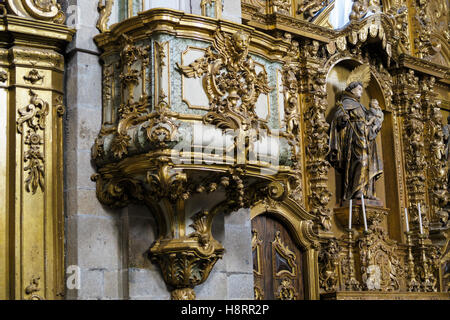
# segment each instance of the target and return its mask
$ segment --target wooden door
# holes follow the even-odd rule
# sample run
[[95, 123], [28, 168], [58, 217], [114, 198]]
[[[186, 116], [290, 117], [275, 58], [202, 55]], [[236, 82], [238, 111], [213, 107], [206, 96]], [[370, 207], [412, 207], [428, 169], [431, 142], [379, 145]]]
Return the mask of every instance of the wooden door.
[[252, 243], [255, 299], [260, 300], [304, 300], [304, 289], [302, 257], [301, 252], [294, 242], [289, 232], [281, 222], [269, 215], [264, 214], [256, 217], [252, 220]]

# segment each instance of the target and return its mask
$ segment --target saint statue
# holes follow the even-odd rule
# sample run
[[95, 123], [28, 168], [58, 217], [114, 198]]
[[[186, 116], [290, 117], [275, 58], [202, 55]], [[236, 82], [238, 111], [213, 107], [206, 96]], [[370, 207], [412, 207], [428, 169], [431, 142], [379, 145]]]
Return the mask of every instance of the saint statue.
[[[444, 151], [445, 159], [449, 168], [450, 168], [450, 116], [448, 116], [447, 119], [447, 124], [443, 126], [443, 136], [445, 147]], [[447, 188], [450, 192], [450, 170], [448, 170], [447, 173]]]
[[350, 199], [360, 199], [363, 194], [365, 199], [377, 200], [375, 193], [375, 182], [381, 175], [383, 171], [382, 161], [378, 155], [377, 149], [376, 138], [380, 131], [384, 117], [383, 113], [376, 98], [370, 101], [370, 110], [360, 103], [363, 90], [368, 84], [370, 80], [370, 65], [362, 65], [354, 70], [349, 77], [346, 89], [338, 96], [337, 107], [330, 128], [330, 146], [329, 161], [342, 176], [343, 184], [342, 200], [346, 201]]

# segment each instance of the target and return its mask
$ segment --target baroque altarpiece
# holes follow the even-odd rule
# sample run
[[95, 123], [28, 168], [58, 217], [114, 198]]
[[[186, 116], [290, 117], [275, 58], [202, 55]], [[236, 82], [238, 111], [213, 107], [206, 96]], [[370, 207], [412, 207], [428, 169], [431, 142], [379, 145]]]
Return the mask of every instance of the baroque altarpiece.
[[[91, 157], [97, 172], [90, 178], [95, 182], [98, 201], [108, 207], [122, 208], [137, 203], [145, 206], [156, 221], [156, 241], [149, 243], [148, 257], [159, 269], [173, 299], [196, 299], [195, 287], [206, 282], [217, 261], [233, 251], [214, 238], [213, 229], [216, 216], [232, 214], [243, 207], [251, 210], [254, 299], [449, 299], [449, 181], [448, 176], [450, 99], [449, 4], [448, 0], [355, 0], [348, 15], [349, 22], [336, 30], [329, 21], [339, 1], [323, 0], [241, 0], [241, 24], [222, 17], [228, 1], [208, 0], [198, 1], [200, 15], [167, 8], [146, 9], [144, 1], [99, 0], [98, 34], [94, 38], [102, 63], [102, 128], [92, 145]], [[64, 12], [57, 1], [6, 0], [1, 2], [3, 13], [0, 23], [0, 98], [4, 107], [0, 112], [1, 168], [0, 260], [5, 268], [0, 269], [0, 297], [16, 299], [60, 299], [64, 297], [64, 218], [62, 117], [65, 111], [64, 50], [76, 31], [64, 25]], [[117, 21], [111, 21], [117, 2], [126, 13]]]

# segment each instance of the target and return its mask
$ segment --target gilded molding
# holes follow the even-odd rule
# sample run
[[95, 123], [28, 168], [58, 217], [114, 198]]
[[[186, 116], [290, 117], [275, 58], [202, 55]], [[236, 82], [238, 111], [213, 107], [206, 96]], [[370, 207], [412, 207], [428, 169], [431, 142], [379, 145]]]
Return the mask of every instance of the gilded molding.
[[[254, 274], [261, 276], [262, 276], [263, 272], [262, 267], [262, 253], [263, 255], [261, 246], [262, 240], [259, 239], [257, 230], [253, 229], [252, 232], [252, 247], [253, 257], [256, 258], [256, 269], [253, 269]], [[260, 293], [260, 289], [255, 286], [254, 291], [255, 289], [255, 299]], [[254, 260], [254, 264], [255, 266], [255, 262]]]
[[[273, 252], [272, 256], [274, 260], [273, 262], [274, 270], [273, 274], [277, 277], [281, 277], [285, 276], [296, 277], [297, 273], [297, 266], [296, 261], [297, 257], [282, 240], [280, 231], [276, 231], [275, 238], [272, 242], [272, 246]], [[283, 269], [279, 271], [275, 268], [277, 264], [275, 260], [278, 253], [281, 257], [286, 260], [290, 270]]]
[[0, 24], [2, 41], [0, 57], [1, 69], [4, 73], [5, 83], [1, 83], [3, 108], [2, 115], [2, 150], [1, 171], [8, 173], [2, 177], [2, 191], [5, 195], [0, 201], [0, 216], [9, 218], [0, 222], [0, 229], [5, 241], [0, 241], [0, 259], [7, 268], [0, 268], [0, 299], [49, 299], [61, 299], [65, 291], [64, 266], [64, 242], [63, 147], [63, 123], [64, 105], [63, 101], [64, 67], [64, 57], [61, 53], [74, 34], [74, 30], [58, 23], [63, 23], [63, 16], [57, 1], [39, 0], [8, 0], [1, 3], [7, 6], [7, 14], [3, 15]]

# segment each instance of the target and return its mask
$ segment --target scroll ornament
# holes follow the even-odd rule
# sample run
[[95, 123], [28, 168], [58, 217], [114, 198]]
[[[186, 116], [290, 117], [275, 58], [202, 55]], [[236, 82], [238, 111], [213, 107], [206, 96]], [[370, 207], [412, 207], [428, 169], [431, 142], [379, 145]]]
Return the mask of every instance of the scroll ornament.
[[31, 99], [29, 105], [18, 110], [20, 116], [17, 122], [17, 129], [20, 134], [23, 134], [24, 128], [24, 124], [27, 124], [28, 130], [23, 144], [28, 145], [28, 149], [24, 153], [24, 160], [27, 164], [24, 169], [29, 174], [25, 182], [25, 187], [26, 191], [35, 194], [39, 186], [44, 191], [44, 176], [45, 178], [44, 164], [45, 160], [41, 148], [44, 142], [43, 135], [43, 131], [45, 128], [46, 117], [49, 112], [49, 104], [38, 97], [34, 91], [30, 90]]
[[66, 18], [61, 8], [61, 5], [55, 0], [7, 0], [6, 2], [8, 10], [14, 14], [21, 17], [27, 18], [31, 18], [44, 21], [51, 22], [58, 24], [63, 24]]

